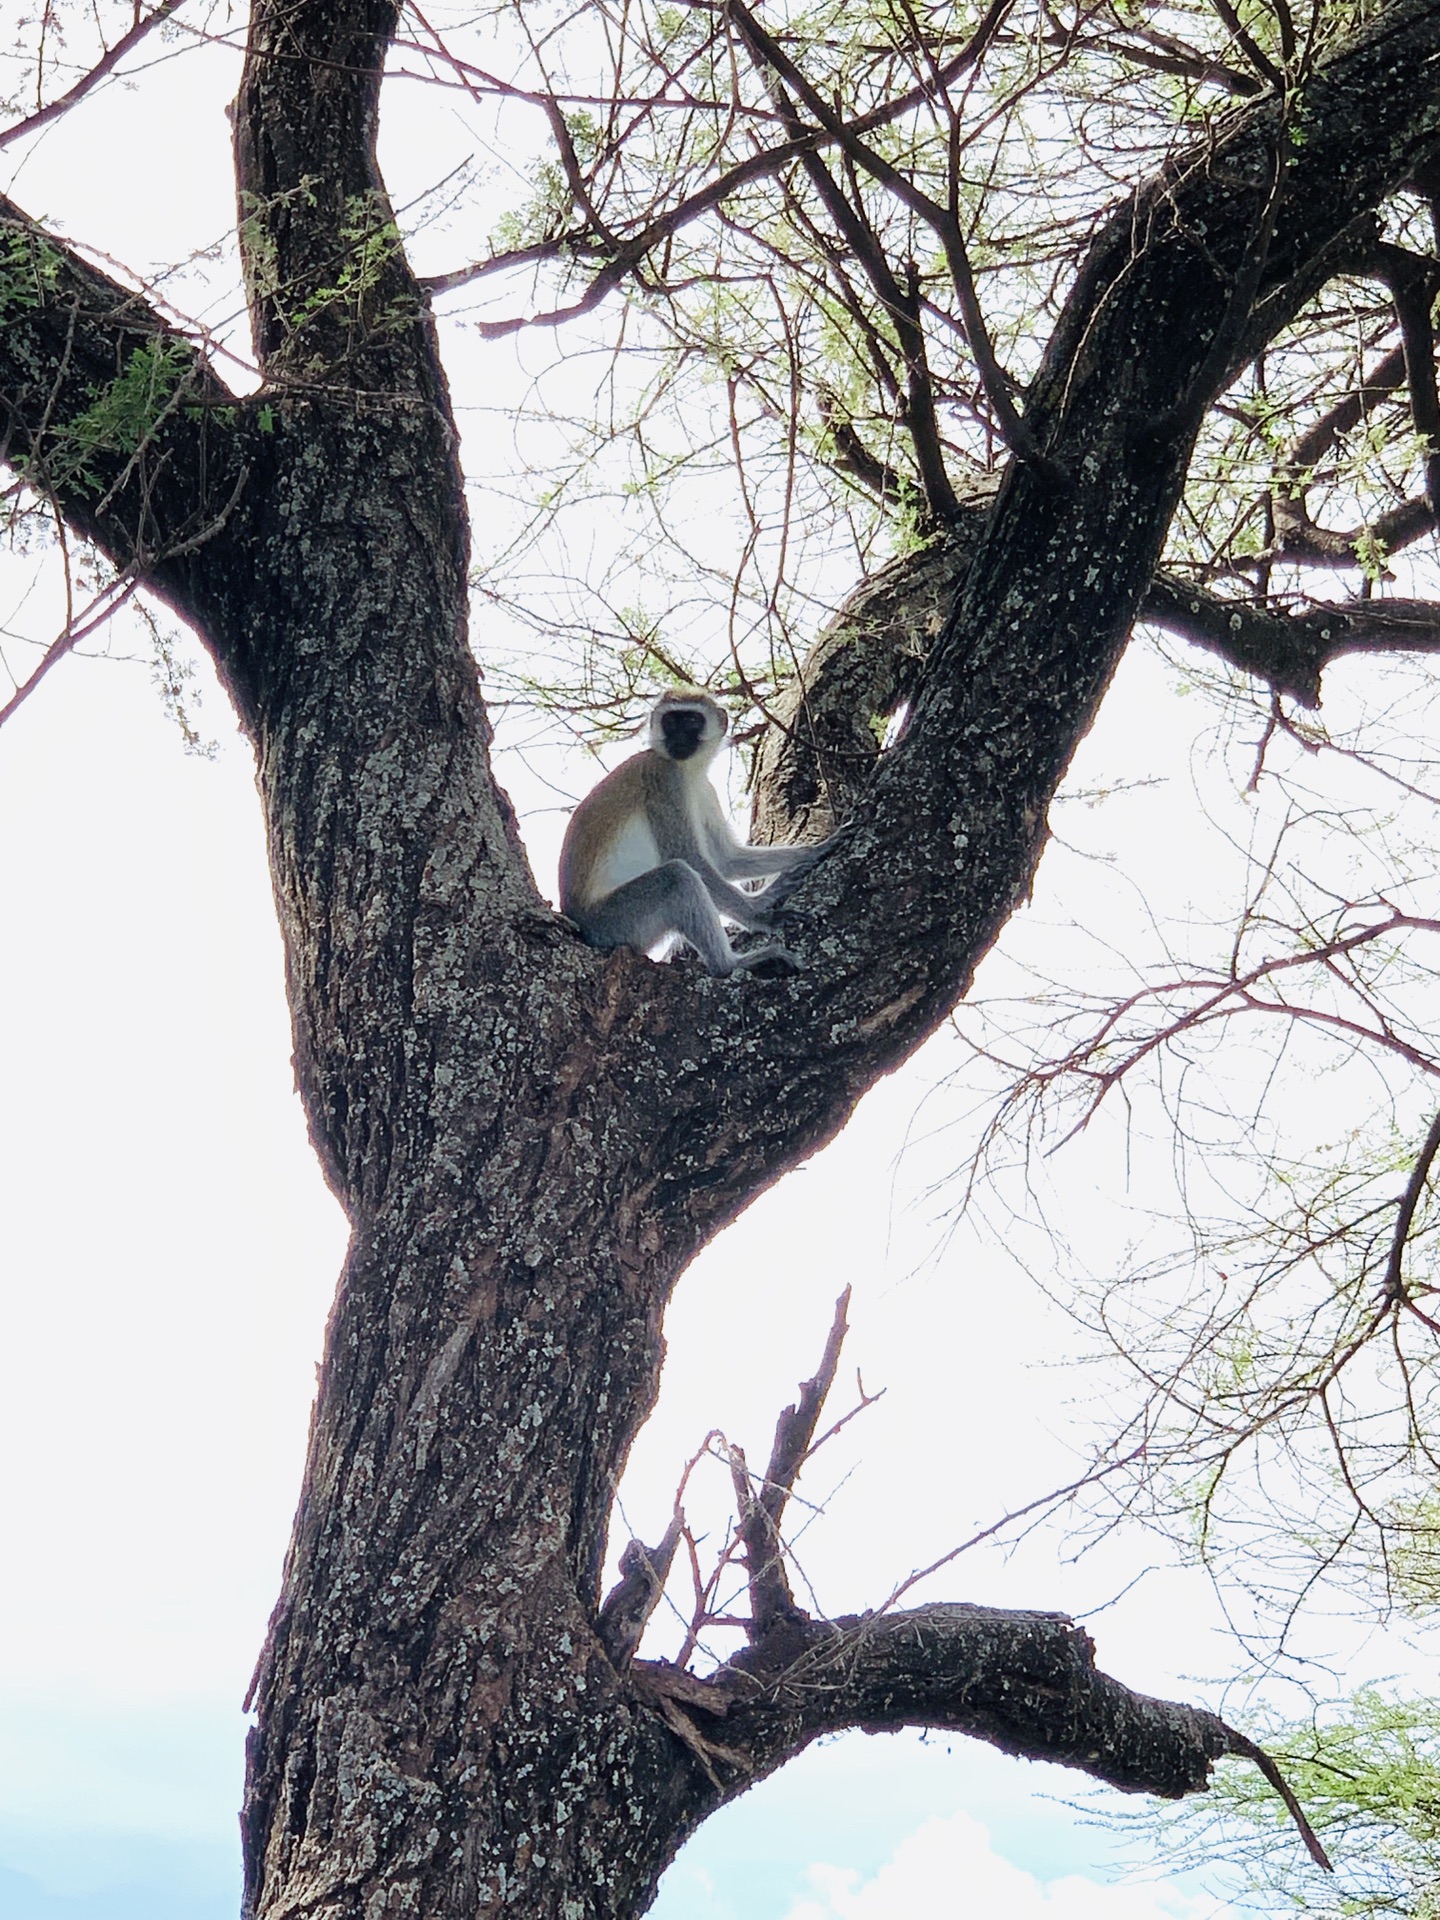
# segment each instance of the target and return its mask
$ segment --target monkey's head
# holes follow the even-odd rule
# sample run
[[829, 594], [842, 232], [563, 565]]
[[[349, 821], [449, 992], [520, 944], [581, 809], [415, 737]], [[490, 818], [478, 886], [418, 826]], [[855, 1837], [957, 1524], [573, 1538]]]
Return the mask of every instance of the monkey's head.
[[649, 746], [680, 763], [700, 754], [708, 761], [723, 743], [728, 727], [728, 718], [722, 707], [701, 689], [670, 689], [660, 696], [650, 714]]

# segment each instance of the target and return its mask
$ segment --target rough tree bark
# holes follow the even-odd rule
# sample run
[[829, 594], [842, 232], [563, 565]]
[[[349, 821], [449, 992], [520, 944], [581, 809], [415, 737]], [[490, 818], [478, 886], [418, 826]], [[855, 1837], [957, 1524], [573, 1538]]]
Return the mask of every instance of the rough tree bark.
[[[957, 604], [903, 682], [914, 711], [902, 741], [846, 793], [855, 816], [794, 900], [786, 936], [809, 964], [796, 978], [727, 980], [585, 948], [539, 896], [487, 756], [488, 730], [466, 637], [466, 530], [446, 386], [425, 301], [400, 248], [374, 155], [380, 70], [397, 15], [390, 0], [257, 0], [236, 121], [240, 227], [265, 391], [239, 404], [154, 313], [7, 206], [0, 208], [0, 375], [9, 459], [87, 535], [188, 619], [213, 653], [256, 751], [294, 1018], [296, 1070], [315, 1145], [354, 1231], [329, 1330], [295, 1535], [257, 1681], [244, 1827], [249, 1913], [260, 1917], [623, 1916], [642, 1911], [676, 1846], [709, 1812], [829, 1729], [937, 1724], [1076, 1766], [1123, 1788], [1184, 1794], [1237, 1742], [1211, 1714], [1140, 1697], [1095, 1671], [1087, 1638], [1061, 1616], [946, 1606], [823, 1622], [800, 1611], [754, 1550], [752, 1644], [708, 1681], [638, 1661], [599, 1634], [599, 1570], [615, 1481], [657, 1390], [661, 1311], [701, 1242], [842, 1125], [862, 1091], [936, 1028], [1033, 879], [1050, 799], [1105, 690], [1151, 580], [1199, 418], [1238, 359], [1283, 325], [1334, 271], [1358, 225], [1440, 145], [1440, 7], [1399, 0], [1305, 89], [1298, 140], [1266, 97], [1127, 201], [1094, 241], [1025, 407], [1047, 465], [1016, 469], [966, 524]], [[140, 442], [105, 424], [95, 399], [128, 380], [154, 398]], [[771, 828], [793, 832], [810, 805], [780, 770], [766, 789]]]

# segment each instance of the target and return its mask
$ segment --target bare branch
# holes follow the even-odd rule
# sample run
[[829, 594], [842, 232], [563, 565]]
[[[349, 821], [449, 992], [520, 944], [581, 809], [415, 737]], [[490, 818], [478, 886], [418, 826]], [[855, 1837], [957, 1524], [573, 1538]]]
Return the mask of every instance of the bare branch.
[[848, 1286], [837, 1302], [835, 1315], [816, 1375], [802, 1384], [798, 1401], [783, 1410], [777, 1422], [769, 1463], [758, 1493], [752, 1488], [743, 1452], [737, 1448], [729, 1450], [739, 1514], [739, 1533], [744, 1549], [751, 1600], [750, 1639], [757, 1640], [774, 1630], [782, 1620], [800, 1617], [789, 1586], [780, 1529], [784, 1510], [800, 1468], [809, 1454], [819, 1416], [833, 1382], [847, 1326], [846, 1313], [851, 1293]]
[[0, 150], [34, 133], [69, 111], [115, 70], [129, 53], [157, 27], [173, 16], [185, 0], [162, 0], [147, 14], [137, 17], [134, 23], [81, 78], [62, 95], [26, 117], [0, 130]]
[[800, 1469], [810, 1454], [818, 1419], [834, 1381], [843, 1342], [848, 1330], [846, 1315], [852, 1291], [848, 1286], [838, 1299], [832, 1324], [816, 1375], [801, 1384], [799, 1401], [783, 1410], [777, 1422], [769, 1462], [758, 1502], [777, 1538], [785, 1507]]
[[1265, 82], [1222, 61], [1202, 53], [1175, 37], [1152, 28], [1128, 23], [1122, 35], [1109, 36], [1094, 42], [1100, 49], [1135, 64], [1190, 80], [1198, 85], [1217, 85], [1240, 99], [1253, 99], [1265, 90]]
[[1436, 1155], [1440, 1150], [1440, 1112], [1431, 1123], [1413, 1167], [1398, 1209], [1385, 1275], [1383, 1299], [1386, 1304], [1400, 1303], [1412, 1308], [1433, 1331], [1440, 1332], [1440, 1325], [1415, 1307], [1404, 1279], [1404, 1256], [1417, 1208], [1424, 1193]]
[[630, 1663], [640, 1643], [645, 1626], [662, 1597], [676, 1549], [685, 1530], [684, 1513], [677, 1509], [660, 1542], [652, 1549], [633, 1538], [620, 1555], [618, 1582], [604, 1601], [597, 1620], [597, 1634], [618, 1671], [623, 1671]]
[[1265, 82], [1277, 92], [1284, 92], [1285, 76], [1268, 58], [1245, 27], [1238, 13], [1229, 0], [1209, 0], [1212, 8]]
[[1424, 653], [1440, 649], [1440, 603], [1388, 598], [1331, 603], [1303, 603], [1293, 612], [1222, 597], [1161, 574], [1153, 581], [1142, 608], [1142, 617], [1219, 656], [1304, 705], [1319, 706], [1321, 673], [1333, 660], [1358, 653]]
[[38, 687], [49, 672], [83, 640], [103, 627], [138, 588], [138, 581], [132, 578], [116, 582], [99, 595], [78, 621], [72, 620], [47, 648], [35, 668], [0, 707], [0, 726], [7, 722]]
[[1334, 1873], [1333, 1864], [1289, 1785], [1274, 1760], [1246, 1736], [1228, 1727], [1230, 1753], [1252, 1760], [1281, 1799], [1300, 1833], [1312, 1860], [1326, 1872]]
[[1329, 1865], [1292, 1798], [1252, 1742], [1208, 1711], [1132, 1692], [1096, 1668], [1091, 1637], [1064, 1615], [948, 1603], [901, 1612], [851, 1617], [788, 1628], [781, 1646], [747, 1648], [711, 1679], [728, 1701], [726, 1743], [752, 1755], [756, 1771], [768, 1771], [824, 1733], [860, 1725], [874, 1732], [916, 1726], [952, 1730], [985, 1740], [1006, 1752], [1073, 1767], [1120, 1789], [1174, 1798], [1205, 1789], [1214, 1761], [1232, 1753], [1259, 1763], [1295, 1815], [1317, 1862]]

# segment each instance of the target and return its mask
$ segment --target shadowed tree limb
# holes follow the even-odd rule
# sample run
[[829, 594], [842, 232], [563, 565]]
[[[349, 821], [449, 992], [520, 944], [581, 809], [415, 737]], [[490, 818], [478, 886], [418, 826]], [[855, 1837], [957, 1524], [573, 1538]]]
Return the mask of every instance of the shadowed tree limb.
[[1389, 287], [1401, 325], [1406, 382], [1409, 391], [1413, 428], [1424, 449], [1426, 501], [1433, 519], [1440, 514], [1440, 399], [1436, 388], [1435, 339], [1432, 311], [1440, 279], [1440, 263], [1388, 243], [1377, 248], [1377, 263]]
[[731, 1764], [723, 1795], [727, 1799], [794, 1757], [819, 1737], [854, 1728], [876, 1733], [923, 1726], [978, 1738], [1012, 1755], [1072, 1767], [1119, 1789], [1176, 1799], [1206, 1789], [1215, 1762], [1230, 1754], [1256, 1763], [1286, 1804], [1313, 1859], [1329, 1871], [1331, 1863], [1271, 1757], [1212, 1712], [1134, 1692], [1097, 1668], [1090, 1634], [1063, 1614], [936, 1602], [900, 1612], [795, 1623], [743, 1652], [705, 1681], [655, 1662], [636, 1662], [635, 1680], [646, 1692], [666, 1695], [706, 1746], [702, 1777], [717, 1770], [717, 1749]]
[[201, 580], [221, 560], [223, 541], [199, 562], [197, 549], [212, 541], [236, 510], [260, 441], [253, 409], [226, 390], [192, 342], [160, 317], [142, 296], [96, 269], [10, 202], [0, 197], [0, 403], [4, 456], [36, 493], [49, 500], [70, 525], [97, 544], [121, 572], [136, 577], [189, 619], [204, 619], [208, 600]]
[[1121, 1789], [1175, 1797], [1204, 1788], [1213, 1762], [1231, 1749], [1227, 1730], [1218, 1718], [1202, 1710], [1137, 1694], [1096, 1669], [1091, 1636], [1062, 1614], [939, 1603], [892, 1613], [809, 1623], [802, 1633], [787, 1634], [782, 1648], [763, 1644], [742, 1653], [716, 1679], [724, 1686], [732, 1672], [759, 1685], [759, 1703], [739, 1699], [727, 1718], [727, 1741], [751, 1748], [761, 1766], [772, 1752], [792, 1753], [820, 1734], [856, 1725], [877, 1730], [922, 1725], [968, 1733], [1017, 1755], [1077, 1766]]
[[816, 1620], [794, 1604], [784, 1563], [780, 1524], [836, 1374], [846, 1326], [849, 1289], [840, 1297], [817, 1371], [778, 1419], [768, 1468], [757, 1493], [738, 1448], [728, 1448], [751, 1597], [746, 1647], [705, 1679], [664, 1662], [639, 1661], [632, 1672], [642, 1697], [658, 1704], [666, 1724], [693, 1757], [709, 1787], [726, 1798], [790, 1759], [821, 1735], [856, 1727], [875, 1732], [914, 1726], [945, 1729], [985, 1740], [1010, 1754], [1072, 1766], [1121, 1789], [1175, 1797], [1204, 1789], [1215, 1761], [1229, 1753], [1253, 1760], [1285, 1803], [1314, 1861], [1329, 1871], [1331, 1865], [1291, 1790], [1267, 1754], [1211, 1712], [1137, 1693], [1097, 1669], [1091, 1637], [1064, 1614], [948, 1603]]
[[[1270, 558], [1300, 559], [1313, 566], [1368, 567], [1433, 530], [1437, 520], [1436, 494], [1440, 484], [1440, 401], [1436, 393], [1435, 340], [1431, 309], [1440, 277], [1440, 262], [1373, 238], [1361, 247], [1355, 270], [1381, 278], [1389, 287], [1402, 331], [1402, 345], [1386, 353], [1360, 385], [1299, 437], [1279, 468], [1269, 501], [1274, 534]], [[1408, 386], [1413, 427], [1425, 451], [1426, 494], [1422, 499], [1403, 501], [1363, 527], [1339, 530], [1318, 526], [1311, 518], [1304, 498], [1318, 464], [1376, 405], [1402, 384]]]
[[1266, 84], [1277, 92], [1284, 90], [1286, 75], [1271, 62], [1245, 27], [1238, 13], [1228, 0], [1210, 0], [1210, 4], [1229, 32], [1235, 43], [1244, 53]]
[[[778, 696], [756, 759], [755, 832], [760, 837], [821, 839], [863, 805], [866, 788], [880, 759], [886, 730], [915, 698], [950, 606], [967, 578], [988, 507], [971, 502], [951, 526], [924, 548], [900, 556], [852, 591], [815, 643], [794, 680]], [[1238, 668], [1306, 707], [1319, 707], [1323, 671], [1334, 660], [1357, 654], [1425, 653], [1440, 650], [1440, 603], [1389, 597], [1333, 603], [1302, 603], [1290, 612], [1218, 594], [1172, 574], [1158, 573], [1142, 597], [1138, 617]]]

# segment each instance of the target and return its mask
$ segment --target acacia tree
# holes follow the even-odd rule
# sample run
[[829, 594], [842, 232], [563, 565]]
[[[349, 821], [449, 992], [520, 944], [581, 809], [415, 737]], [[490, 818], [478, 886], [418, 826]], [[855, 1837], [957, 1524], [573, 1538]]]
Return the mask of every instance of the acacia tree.
[[[628, 1554], [619, 1588], [602, 1602], [599, 1572], [617, 1476], [657, 1390], [662, 1308], [688, 1259], [756, 1194], [838, 1130], [863, 1092], [947, 1016], [1034, 876], [1052, 795], [1112, 676], [1138, 610], [1162, 602], [1185, 630], [1302, 697], [1337, 650], [1397, 644], [1395, 607], [1297, 614], [1260, 597], [1242, 608], [1156, 574], [1197, 434], [1213, 402], [1338, 275], [1372, 258], [1382, 206], [1425, 181], [1440, 141], [1440, 9], [1398, 0], [1325, 49], [1276, 12], [1277, 54], [1221, 7], [1248, 71], [1210, 62], [1242, 104], [1189, 135], [1094, 228], [1023, 397], [990, 344], [954, 201], [934, 198], [870, 137], [915, 112], [915, 88], [854, 114], [740, 4], [706, 19], [707, 40], [746, 57], [768, 101], [766, 146], [661, 217], [617, 229], [552, 98], [567, 225], [508, 251], [589, 274], [582, 309], [635, 280], [652, 291], [675, 233], [756, 180], [806, 180], [884, 313], [874, 364], [909, 437], [919, 518], [942, 537], [852, 608], [777, 706], [761, 755], [762, 830], [791, 838], [838, 818], [840, 838], [786, 906], [799, 974], [729, 980], [587, 948], [541, 898], [488, 757], [489, 730], [467, 637], [467, 532], [455, 434], [427, 293], [410, 268], [375, 160], [380, 80], [401, 20], [387, 0], [343, 6], [256, 0], [235, 116], [239, 233], [262, 389], [241, 399], [158, 307], [5, 203], [0, 354], [8, 458], [24, 485], [201, 636], [255, 748], [293, 1011], [297, 1075], [317, 1153], [353, 1227], [327, 1342], [296, 1529], [259, 1673], [243, 1828], [250, 1913], [620, 1915], [643, 1910], [676, 1846], [715, 1808], [833, 1729], [936, 1725], [1171, 1797], [1202, 1788], [1217, 1756], [1256, 1751], [1209, 1712], [1141, 1697], [1095, 1669], [1088, 1637], [1061, 1615], [938, 1604], [820, 1620], [795, 1603], [778, 1546], [785, 1505], [834, 1369], [840, 1325], [758, 1480], [736, 1471], [750, 1609], [744, 1648], [713, 1674], [635, 1657], [674, 1537]], [[982, 504], [956, 490], [925, 345], [935, 303], [863, 217], [862, 173], [934, 231], [1004, 479]], [[1420, 437], [1434, 408], [1427, 301], [1409, 301], [1403, 365]], [[899, 485], [842, 408], [831, 412], [832, 453], [884, 497]], [[942, 608], [924, 650], [885, 645], [897, 585], [905, 610]], [[921, 96], [938, 98], [997, 32], [1000, 5]], [[1406, 602], [1400, 643], [1429, 640], [1434, 611]], [[1424, 499], [1401, 532], [1434, 524], [1436, 476], [1426, 466]], [[875, 728], [904, 703], [909, 720], [888, 752]], [[1293, 484], [1289, 532], [1309, 540], [1300, 481]]]

